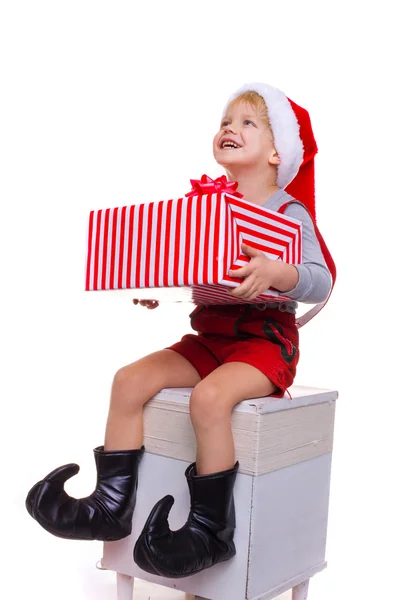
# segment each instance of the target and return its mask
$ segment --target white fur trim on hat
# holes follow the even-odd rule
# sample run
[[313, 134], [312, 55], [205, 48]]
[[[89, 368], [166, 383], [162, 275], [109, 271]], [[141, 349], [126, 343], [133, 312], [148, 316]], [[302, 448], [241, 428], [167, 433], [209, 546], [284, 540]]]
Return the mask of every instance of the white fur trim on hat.
[[267, 84], [261, 83], [250, 83], [244, 85], [233, 94], [230, 97], [225, 107], [223, 115], [225, 117], [227, 108], [231, 101], [241, 94], [247, 91], [255, 91], [263, 98], [266, 104], [270, 123], [274, 139], [276, 149], [281, 161], [278, 166], [277, 185], [281, 188], [285, 188], [296, 176], [303, 161], [304, 150], [303, 143], [300, 136], [300, 127], [295, 114], [289, 101], [283, 92]]

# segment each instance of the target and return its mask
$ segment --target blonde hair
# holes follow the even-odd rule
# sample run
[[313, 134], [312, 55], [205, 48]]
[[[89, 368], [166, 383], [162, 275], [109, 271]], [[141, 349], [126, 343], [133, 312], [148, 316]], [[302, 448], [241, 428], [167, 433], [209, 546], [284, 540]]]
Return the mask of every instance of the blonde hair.
[[265, 124], [270, 131], [273, 138], [273, 134], [269, 119], [267, 107], [265, 102], [263, 98], [257, 92], [253, 91], [245, 91], [231, 101], [227, 109], [227, 111], [230, 107], [234, 107], [243, 102], [248, 104], [253, 107], [258, 114], [258, 116], [263, 124]]

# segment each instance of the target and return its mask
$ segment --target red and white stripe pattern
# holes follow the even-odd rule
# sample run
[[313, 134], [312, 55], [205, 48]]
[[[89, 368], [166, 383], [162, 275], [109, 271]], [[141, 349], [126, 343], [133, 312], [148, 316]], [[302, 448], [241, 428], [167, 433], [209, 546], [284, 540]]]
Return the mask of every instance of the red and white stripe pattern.
[[[268, 257], [296, 264], [301, 263], [301, 223], [295, 220], [239, 199], [225, 193], [215, 194], [206, 195], [95, 211], [90, 212], [86, 277], [86, 290], [105, 290], [174, 287], [194, 287], [192, 301], [202, 304], [242, 302], [228, 296], [223, 286], [236, 287], [242, 280], [227, 277], [228, 270], [238, 268], [248, 262], [249, 258], [241, 253], [240, 246], [242, 241], [265, 252]], [[254, 302], [287, 298], [269, 289], [267, 294], [260, 295]], [[182, 298], [182, 294], [177, 294], [177, 302]], [[151, 297], [156, 299], [156, 294], [152, 292]]]

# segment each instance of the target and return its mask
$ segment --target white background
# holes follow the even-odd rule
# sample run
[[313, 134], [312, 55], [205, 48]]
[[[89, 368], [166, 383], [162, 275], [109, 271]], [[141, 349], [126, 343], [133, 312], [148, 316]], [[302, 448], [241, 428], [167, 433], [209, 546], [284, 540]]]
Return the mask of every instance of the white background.
[[312, 580], [309, 600], [398, 598], [395, 584], [399, 553], [398, 488], [399, 349], [395, 285], [398, 275], [395, 212], [399, 199], [397, 180], [399, 135], [397, 81], [398, 32], [391, 2], [260, 2], [213, 1], [191, 2], [17, 1], [2, 1], [0, 12], [1, 106], [1, 306], [1, 536], [3, 581], [13, 583], [5, 598], [112, 599], [114, 592], [109, 575], [93, 570], [94, 563], [101, 555], [101, 543], [68, 542], [48, 535], [30, 518], [23, 505], [28, 489], [57, 465], [78, 461], [82, 472], [66, 485], [69, 493], [81, 496], [91, 493], [95, 478], [92, 448], [102, 443], [111, 382], [117, 368], [179, 339], [188, 329], [189, 305], [162, 305], [154, 312], [105, 295], [83, 292], [88, 210], [180, 196], [189, 190], [189, 179], [223, 174], [212, 156], [211, 142], [228, 96], [245, 81], [265, 81], [277, 87], [310, 112], [319, 150], [316, 162], [317, 218], [338, 267], [338, 284], [325, 310], [301, 332], [301, 356], [296, 383], [340, 390], [337, 412], [327, 555], [329, 569]]

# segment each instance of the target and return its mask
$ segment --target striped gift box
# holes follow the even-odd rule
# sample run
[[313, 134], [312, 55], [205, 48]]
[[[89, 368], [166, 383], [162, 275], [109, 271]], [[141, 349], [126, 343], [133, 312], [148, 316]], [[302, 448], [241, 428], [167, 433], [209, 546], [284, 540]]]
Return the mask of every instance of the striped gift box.
[[[240, 251], [242, 242], [261, 250], [270, 258], [296, 264], [301, 263], [301, 222], [253, 204], [226, 193], [213, 193], [204, 195], [94, 211], [90, 213], [89, 224], [86, 281], [86, 290], [136, 290], [130, 297], [175, 301], [191, 301], [198, 304], [243, 303], [228, 294], [225, 287], [235, 287], [241, 283], [241, 279], [228, 277], [227, 272], [245, 265], [250, 259]], [[289, 299], [270, 288], [253, 301], [258, 303]]]

